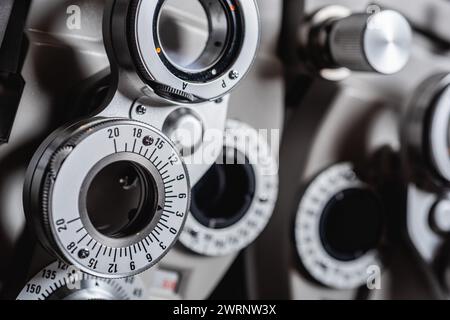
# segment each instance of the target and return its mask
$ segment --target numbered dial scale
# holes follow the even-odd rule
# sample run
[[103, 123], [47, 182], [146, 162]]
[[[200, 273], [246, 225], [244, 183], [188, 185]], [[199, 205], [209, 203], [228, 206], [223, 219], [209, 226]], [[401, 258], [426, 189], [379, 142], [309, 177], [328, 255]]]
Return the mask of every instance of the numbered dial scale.
[[223, 154], [204, 177], [192, 190], [192, 200], [191, 211], [180, 239], [183, 245], [197, 253], [210, 256], [220, 256], [236, 252], [244, 248], [256, 239], [266, 226], [272, 214], [278, 193], [278, 176], [277, 164], [270, 151], [266, 138], [258, 134], [256, 130], [243, 123], [234, 120], [228, 121], [225, 134]]
[[383, 229], [382, 206], [379, 199], [372, 189], [358, 178], [351, 164], [346, 163], [333, 166], [320, 174], [309, 184], [301, 200], [296, 217], [295, 228], [295, 239], [298, 254], [305, 269], [313, 278], [322, 284], [332, 288], [343, 289], [354, 289], [366, 283], [371, 268], [381, 266], [378, 249]]
[[151, 267], [162, 258], [176, 241], [183, 227], [189, 207], [190, 185], [185, 165], [169, 140], [161, 132], [143, 123], [122, 119], [99, 119], [73, 125], [57, 132], [46, 141], [31, 163], [25, 188], [25, 202], [27, 214], [34, 224], [42, 244], [62, 259], [74, 265], [87, 273], [103, 277], [118, 278], [137, 274]]
[[25, 286], [18, 296], [16, 300], [139, 300], [145, 298], [145, 288], [140, 278], [136, 277], [130, 277], [122, 279], [112, 279], [100, 278], [80, 272], [79, 270], [62, 262], [57, 261], [42, 270], [31, 279]]

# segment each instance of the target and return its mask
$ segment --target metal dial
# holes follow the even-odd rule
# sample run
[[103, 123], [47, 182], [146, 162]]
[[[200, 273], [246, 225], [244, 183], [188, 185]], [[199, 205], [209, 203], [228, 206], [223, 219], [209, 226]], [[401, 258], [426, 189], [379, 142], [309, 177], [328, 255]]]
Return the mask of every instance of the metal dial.
[[137, 274], [156, 264], [168, 251], [176, 241], [183, 227], [189, 207], [190, 185], [185, 165], [170, 141], [163, 134], [152, 127], [136, 121], [121, 119], [98, 119], [73, 125], [53, 135], [35, 156], [28, 175], [29, 179], [25, 187], [25, 201], [28, 216], [33, 219], [42, 243], [62, 259], [91, 274], [103, 277], [118, 278]]
[[81, 272], [75, 268], [64, 263], [57, 261], [43, 269], [28, 282], [18, 296], [16, 300], [138, 300], [145, 299], [146, 295], [146, 291], [144, 285], [139, 277], [130, 277], [122, 279], [110, 279], [100, 278]]
[[278, 193], [278, 179], [276, 162], [272, 155], [265, 139], [259, 135], [256, 130], [243, 123], [236, 121], [228, 121], [225, 135], [223, 156], [217, 162], [203, 178], [193, 189], [191, 211], [180, 239], [183, 245], [197, 253], [210, 256], [221, 256], [236, 252], [244, 248], [256, 239], [266, 226], [272, 214]]
[[333, 166], [322, 173], [307, 187], [299, 206], [296, 218], [295, 229], [295, 236], [297, 251], [303, 265], [313, 278], [327, 286], [340, 289], [353, 289], [367, 282], [369, 266], [382, 266], [377, 248], [382, 235], [382, 207], [380, 201], [374, 192], [357, 177], [352, 165], [346, 163]]
[[[106, 26], [123, 26], [111, 30], [107, 30], [106, 34], [110, 33], [113, 45], [109, 48], [127, 70], [132, 64], [142, 80], [164, 98], [186, 103], [193, 103], [214, 100], [226, 94], [238, 84], [250, 68], [258, 47], [260, 30], [257, 6], [254, 0], [157, 0], [120, 0], [114, 2], [111, 16], [106, 18], [111, 20]], [[127, 32], [121, 35], [120, 30]]]

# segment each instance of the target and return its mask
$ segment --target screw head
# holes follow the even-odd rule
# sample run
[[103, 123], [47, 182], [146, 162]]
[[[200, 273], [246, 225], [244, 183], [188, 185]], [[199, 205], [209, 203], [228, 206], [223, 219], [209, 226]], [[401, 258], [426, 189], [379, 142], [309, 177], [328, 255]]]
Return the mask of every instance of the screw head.
[[136, 113], [139, 115], [145, 115], [147, 111], [147, 108], [145, 106], [141, 105], [140, 105], [136, 107]]
[[230, 70], [229, 77], [231, 80], [235, 80], [239, 78], [240, 75], [238, 71], [236, 70], [232, 70], [231, 72]]
[[149, 146], [153, 145], [154, 141], [154, 138], [150, 136], [145, 136], [143, 139], [143, 143], [145, 146]]
[[81, 249], [78, 253], [78, 255], [80, 259], [84, 259], [88, 258], [90, 254], [89, 250], [85, 249]]

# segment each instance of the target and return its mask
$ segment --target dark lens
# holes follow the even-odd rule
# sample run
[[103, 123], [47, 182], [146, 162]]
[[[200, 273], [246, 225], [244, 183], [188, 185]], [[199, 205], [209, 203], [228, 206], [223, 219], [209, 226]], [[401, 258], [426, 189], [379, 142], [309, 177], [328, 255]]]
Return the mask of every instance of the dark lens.
[[137, 164], [127, 161], [121, 161], [110, 164], [99, 171], [93, 178], [88, 187], [86, 198], [86, 205], [89, 218], [94, 227], [101, 233], [109, 237], [118, 238], [126, 237], [137, 233], [149, 225], [155, 213], [156, 199], [156, 185], [152, 177], [142, 168]]
[[241, 219], [246, 214], [252, 203], [255, 193], [255, 175], [252, 166], [247, 163], [242, 164], [215, 164], [194, 188], [192, 194], [191, 214], [193, 214], [199, 222], [208, 227], [217, 229], [229, 227]]
[[367, 190], [353, 189], [349, 189], [338, 194], [328, 203], [325, 209], [320, 222], [320, 233], [323, 245], [330, 255], [337, 259], [344, 261], [348, 261], [356, 259], [360, 257], [370, 250], [376, 248], [379, 242], [382, 230], [382, 210], [379, 199], [371, 192]]

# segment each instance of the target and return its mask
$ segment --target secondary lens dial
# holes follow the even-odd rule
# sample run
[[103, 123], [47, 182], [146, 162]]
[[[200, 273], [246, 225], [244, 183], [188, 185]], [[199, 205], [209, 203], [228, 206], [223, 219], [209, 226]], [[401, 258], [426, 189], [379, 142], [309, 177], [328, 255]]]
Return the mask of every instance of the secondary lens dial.
[[278, 181], [276, 161], [271, 154], [270, 149], [263, 137], [259, 136], [257, 131], [247, 125], [237, 121], [229, 121], [226, 129], [223, 154], [192, 190], [192, 197], [191, 212], [180, 240], [186, 247], [197, 253], [210, 256], [220, 256], [236, 252], [246, 247], [257, 238], [267, 224], [272, 214], [278, 192]]
[[322, 173], [309, 184], [303, 196], [298, 209], [295, 227], [295, 235], [297, 250], [302, 263], [311, 276], [321, 283], [327, 286], [340, 289], [350, 289], [358, 287], [367, 281], [369, 266], [382, 266], [379, 257], [378, 248], [383, 232], [383, 210], [381, 202], [377, 195], [370, 187], [360, 180], [350, 164], [344, 163], [332, 167]]
[[139, 277], [130, 277], [122, 279], [108, 279], [96, 277], [79, 271], [79, 270], [62, 262], [57, 261], [42, 270], [37, 274], [27, 283], [18, 296], [16, 300], [138, 300], [145, 299], [146, 293], [144, 285]]
[[169, 140], [162, 133], [147, 125], [129, 120], [110, 120], [101, 119], [84, 124], [79, 123], [58, 134], [40, 151], [30, 170], [31, 182], [25, 190], [29, 196], [30, 214], [39, 216], [35, 220], [37, 227], [44, 226], [40, 234], [44, 244], [61, 258], [88, 273], [99, 276], [117, 278], [137, 274], [151, 267], [165, 255], [177, 239], [183, 227], [189, 205], [190, 186], [186, 169], [182, 160]]

